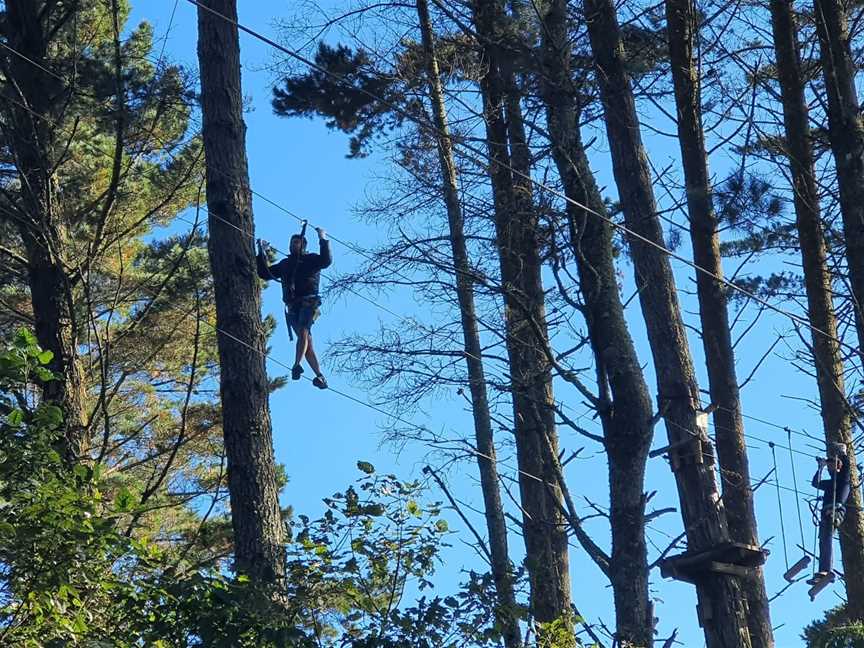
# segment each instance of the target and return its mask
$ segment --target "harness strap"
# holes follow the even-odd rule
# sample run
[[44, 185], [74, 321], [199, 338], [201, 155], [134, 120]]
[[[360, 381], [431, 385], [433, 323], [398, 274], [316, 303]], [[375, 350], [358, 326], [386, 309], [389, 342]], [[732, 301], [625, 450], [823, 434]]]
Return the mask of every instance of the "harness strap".
[[296, 278], [299, 265], [303, 255], [302, 241], [305, 237], [305, 232], [309, 221], [303, 220], [300, 234], [301, 242], [301, 250], [297, 257], [292, 269], [289, 286], [290, 294], [293, 296], [296, 289]]

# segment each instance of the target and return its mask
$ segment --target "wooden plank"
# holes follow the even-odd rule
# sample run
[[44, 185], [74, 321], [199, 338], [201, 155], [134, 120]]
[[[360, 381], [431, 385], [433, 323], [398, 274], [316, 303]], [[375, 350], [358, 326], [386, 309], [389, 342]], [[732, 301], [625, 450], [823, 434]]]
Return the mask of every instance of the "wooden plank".
[[719, 545], [706, 550], [697, 552], [691, 551], [667, 558], [660, 564], [662, 576], [692, 583], [702, 575], [706, 573], [722, 573], [742, 577], [749, 575], [754, 567], [764, 564], [765, 560], [765, 552], [759, 548], [752, 545], [731, 542]]
[[799, 573], [807, 568], [811, 561], [810, 557], [805, 555], [797, 562], [789, 568], [783, 576], [786, 581], [790, 583], [794, 582]]
[[705, 566], [705, 571], [709, 572], [725, 574], [738, 577], [746, 577], [751, 574], [752, 569], [738, 565], [713, 561], [708, 561]]
[[651, 451], [649, 454], [649, 458], [655, 458], [683, 446], [689, 445], [693, 442], [692, 438], [686, 438], [673, 443]]
[[836, 577], [833, 571], [818, 581], [810, 588], [808, 592], [811, 602], [815, 600], [816, 596], [824, 589], [834, 582], [835, 582]]

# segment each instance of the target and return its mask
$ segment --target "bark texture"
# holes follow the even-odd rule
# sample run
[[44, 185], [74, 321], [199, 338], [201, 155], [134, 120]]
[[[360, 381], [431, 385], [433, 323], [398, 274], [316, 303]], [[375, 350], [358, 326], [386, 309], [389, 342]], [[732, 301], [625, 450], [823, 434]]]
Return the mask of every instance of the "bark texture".
[[506, 648], [519, 648], [521, 644], [521, 632], [517, 618], [512, 569], [508, 549], [507, 530], [501, 498], [495, 446], [482, 358], [482, 352], [474, 299], [474, 284], [464, 232], [464, 221], [458, 193], [458, 176], [446, 113], [427, 0], [416, 0], [423, 44], [429, 93], [437, 135], [443, 194], [446, 207], [455, 274], [456, 294], [460, 310], [466, 366], [469, 380], [478, 464], [482, 489], [492, 571], [498, 600], [496, 615], [501, 628]]
[[554, 417], [551, 368], [545, 355], [548, 339], [537, 230], [538, 219], [531, 192], [529, 155], [525, 141], [520, 102], [503, 44], [506, 16], [501, 0], [475, 0], [472, 4], [475, 26], [481, 41], [484, 73], [481, 83], [494, 205], [496, 234], [504, 296], [508, 356], [510, 367], [516, 443], [527, 567], [531, 585], [531, 613], [540, 624], [558, 620], [571, 614], [568, 548], [561, 492], [557, 485], [556, 457], [558, 448]]
[[[722, 492], [731, 540], [759, 547], [759, 542], [731, 332], [729, 322], [725, 285], [718, 279], [724, 275], [703, 130], [699, 70], [695, 56], [698, 33], [698, 14], [693, 0], [666, 0], [668, 40], [677, 110], [677, 128], [684, 172], [692, 248], [695, 263], [713, 274], [717, 279], [702, 272], [696, 273], [702, 340], [707, 365], [711, 402], [715, 409], [713, 415], [717, 453], [721, 471]], [[751, 578], [742, 579], [741, 587], [747, 602], [748, 625], [753, 648], [769, 648], [774, 645], [769, 605], [765, 586], [763, 569], [754, 570]]]
[[[831, 275], [827, 265], [827, 254], [820, 212], [819, 197], [810, 137], [809, 119], [792, 0], [771, 0], [770, 4], [776, 61], [782, 97], [787, 151], [793, 182], [793, 194], [808, 303], [808, 316], [812, 325], [828, 335], [812, 332], [812, 349], [820, 398], [823, 426], [827, 442], [843, 442], [851, 454], [852, 483], [858, 483], [859, 479], [852, 441], [851, 418], [845, 397], [844, 370], [841, 350], [837, 341], [837, 326], [832, 294]], [[846, 518], [841, 529], [841, 546], [844, 572], [848, 574], [864, 574], [864, 524], [860, 489], [854, 488], [850, 497]], [[855, 618], [864, 619], [864, 581], [860, 578], [846, 579], [848, 611]]]
[[864, 260], [864, 132], [855, 85], [856, 66], [852, 58], [846, 12], [843, 4], [838, 0], [813, 0], [814, 15], [820, 46], [820, 55], [827, 100], [829, 136], [837, 173], [837, 182], [847, 252], [846, 256], [855, 307], [855, 317], [859, 343], [859, 356], [864, 348]]
[[[624, 645], [651, 646], [653, 642], [653, 617], [648, 588], [648, 570], [644, 520], [645, 512], [644, 475], [653, 433], [651, 398], [626, 321], [618, 287], [614, 261], [611, 225], [573, 204], [567, 203], [567, 223], [583, 299], [583, 309], [600, 385], [600, 416], [608, 460], [612, 549], [609, 571], [615, 605], [617, 641]], [[567, 197], [602, 214], [606, 209], [590, 168], [581, 138], [578, 106], [571, 77], [566, 0], [551, 0], [542, 15], [543, 55], [542, 95], [546, 106], [548, 130], [552, 145], [552, 154]]]
[[[75, 282], [65, 258], [71, 248], [65, 215], [57, 199], [57, 181], [53, 174], [60, 151], [55, 136], [56, 124], [52, 122], [65, 104], [66, 94], [60, 81], [21, 56], [9, 55], [7, 64], [9, 77], [15, 82], [6, 84], [10, 125], [4, 130], [9, 141], [20, 183], [20, 201], [12, 214], [24, 245], [28, 262], [28, 277], [36, 335], [41, 346], [55, 354], [49, 366], [61, 379], [45, 384], [44, 398], [58, 404], [66, 414], [64, 454], [68, 461], [74, 461], [86, 451], [87, 443], [84, 379], [78, 351], [79, 326], [74, 307]], [[46, 3], [29, 0], [9, 0], [6, 4], [6, 37], [10, 46], [35, 63], [51, 69], [51, 64], [46, 61], [52, 30], [59, 28], [58, 21], [70, 19], [63, 11], [43, 7]]]
[[[653, 193], [651, 176], [641, 138], [630, 81], [624, 67], [624, 55], [615, 8], [610, 0], [585, 0], [583, 5], [595, 62], [614, 174], [628, 229], [641, 238], [629, 236], [630, 249], [640, 289], [640, 302], [657, 375], [659, 405], [665, 422], [670, 444], [681, 444], [672, 452], [673, 466], [689, 550], [705, 550], [730, 539], [727, 522], [711, 465], [713, 452], [706, 432], [699, 422], [699, 392], [668, 257], [657, 246], [663, 246], [664, 242]], [[696, 582], [699, 620], [704, 629], [708, 648], [751, 645], [744, 604], [738, 581], [727, 576], [707, 575]]]
[[[260, 315], [260, 292], [253, 248], [254, 228], [245, 144], [245, 125], [243, 121], [238, 32], [236, 26], [218, 15], [198, 7], [198, 52], [202, 90], [203, 138], [205, 150], [209, 232], [208, 249], [214, 280], [220, 366], [220, 389], [234, 539], [236, 571], [262, 583], [276, 583], [284, 573], [283, 527], [279, 504], [273, 453], [268, 384], [265, 366], [265, 337]], [[205, 5], [223, 16], [236, 20], [236, 0], [206, 0]]]

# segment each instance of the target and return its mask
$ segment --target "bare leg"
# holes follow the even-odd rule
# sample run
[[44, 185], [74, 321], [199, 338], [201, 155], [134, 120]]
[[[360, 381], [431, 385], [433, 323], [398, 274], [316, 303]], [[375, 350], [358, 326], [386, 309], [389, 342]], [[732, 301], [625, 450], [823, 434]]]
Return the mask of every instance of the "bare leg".
[[310, 342], [308, 329], [301, 329], [297, 335], [297, 341], [295, 357], [295, 366], [300, 364], [307, 351], [307, 346]]
[[314, 372], [316, 376], [321, 374], [320, 366], [313, 347], [313, 342], [311, 332], [306, 331], [308, 343], [305, 353], [306, 360]]

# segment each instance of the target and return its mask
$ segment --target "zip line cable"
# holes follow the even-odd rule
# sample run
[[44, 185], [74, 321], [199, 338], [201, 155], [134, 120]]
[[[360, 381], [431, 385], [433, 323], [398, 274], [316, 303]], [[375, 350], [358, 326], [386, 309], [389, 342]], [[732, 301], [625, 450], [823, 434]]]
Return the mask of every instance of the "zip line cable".
[[781, 533], [786, 571], [790, 570], [789, 569], [788, 548], [785, 531], [785, 525], [783, 511], [781, 493], [780, 495], [779, 475], [774, 444], [772, 442], [769, 447], [770, 447], [772, 455], [774, 472], [774, 479], [776, 487]]
[[796, 471], [794, 458], [791, 451], [792, 442], [791, 435], [791, 431], [787, 431], [788, 437], [788, 443], [790, 450], [790, 459], [793, 481], [793, 485], [795, 489], [797, 513], [802, 547], [807, 545], [806, 544], [803, 527], [803, 522], [800, 505], [800, 497], [798, 490]]

